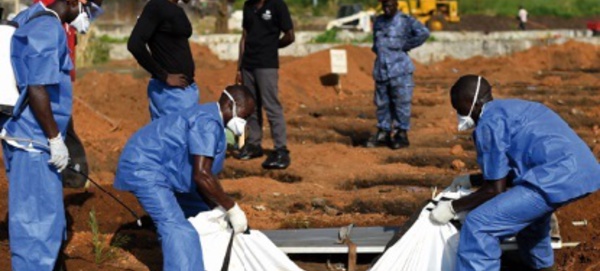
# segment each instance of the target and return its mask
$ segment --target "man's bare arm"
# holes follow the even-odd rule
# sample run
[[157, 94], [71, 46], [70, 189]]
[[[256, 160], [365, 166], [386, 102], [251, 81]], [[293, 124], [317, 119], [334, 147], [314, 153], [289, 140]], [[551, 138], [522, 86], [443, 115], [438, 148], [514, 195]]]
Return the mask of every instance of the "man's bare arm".
[[286, 31], [279, 41], [279, 48], [284, 48], [288, 46], [294, 42], [295, 40], [295, 36], [294, 31], [295, 30], [291, 29], [287, 31]]
[[457, 213], [462, 211], [471, 210], [491, 199], [497, 195], [506, 191], [506, 177], [499, 180], [491, 181], [484, 181], [483, 185], [475, 192], [467, 196], [457, 200], [453, 201], [452, 206], [455, 212]]
[[245, 46], [245, 41], [247, 33], [248, 32], [244, 29], [242, 33], [242, 36], [240, 40], [239, 47], [238, 65], [235, 82], [237, 84], [242, 84], [243, 82], [242, 73], [241, 68], [242, 70], [242, 63]]
[[193, 178], [198, 187], [198, 192], [211, 202], [219, 205], [228, 210], [232, 208], [236, 203], [226, 194], [218, 180], [211, 172], [213, 162], [213, 158], [209, 157], [194, 155]]
[[59, 133], [58, 127], [53, 115], [49, 96], [44, 85], [38, 86], [29, 86], [28, 91], [29, 105], [38, 123], [44, 132], [47, 138], [55, 138]]

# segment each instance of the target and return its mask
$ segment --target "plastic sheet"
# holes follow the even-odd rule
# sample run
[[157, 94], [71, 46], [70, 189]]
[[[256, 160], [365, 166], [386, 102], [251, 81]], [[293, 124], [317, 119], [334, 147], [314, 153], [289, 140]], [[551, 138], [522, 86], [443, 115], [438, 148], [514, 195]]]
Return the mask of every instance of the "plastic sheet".
[[[290, 271], [302, 270], [297, 266], [263, 234], [259, 231], [251, 229], [249, 234], [239, 234], [234, 236], [229, 267], [229, 271], [260, 271], [267, 270]], [[226, 214], [223, 209], [218, 208], [207, 212], [203, 212], [192, 218], [188, 219], [194, 227], [199, 233], [202, 246], [205, 269], [207, 271], [217, 271], [221, 270], [231, 235], [231, 229], [228, 228], [225, 219]]]
[[15, 77], [11, 61], [11, 40], [16, 28], [10, 25], [0, 25], [0, 96], [0, 105], [7, 106], [14, 106], [18, 100], [19, 94]]

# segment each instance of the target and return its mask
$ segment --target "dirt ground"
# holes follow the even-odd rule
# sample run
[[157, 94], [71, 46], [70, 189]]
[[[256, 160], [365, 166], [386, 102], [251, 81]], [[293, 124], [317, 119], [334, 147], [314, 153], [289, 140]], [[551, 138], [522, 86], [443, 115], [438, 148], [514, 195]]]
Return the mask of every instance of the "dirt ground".
[[[285, 171], [265, 171], [260, 168], [261, 159], [242, 162], [229, 157], [221, 177], [223, 185], [247, 213], [251, 226], [256, 229], [336, 227], [354, 223], [359, 226], [397, 226], [404, 222], [421, 202], [431, 196], [430, 187], [448, 185], [454, 176], [478, 170], [469, 133], [457, 133], [455, 115], [449, 103], [448, 89], [461, 74], [481, 74], [493, 83], [496, 98], [519, 98], [543, 102], [563, 116], [600, 158], [600, 108], [600, 47], [570, 42], [561, 46], [539, 47], [506, 57], [488, 59], [479, 57], [462, 61], [451, 59], [427, 66], [418, 64], [416, 72], [410, 148], [394, 151], [386, 148], [366, 149], [360, 146], [375, 129], [372, 79], [370, 74], [375, 56], [366, 48], [342, 47], [348, 51], [348, 75], [341, 77], [343, 90], [338, 94], [332, 86], [328, 86], [329, 60], [328, 52], [321, 52], [302, 58], [284, 58], [280, 70], [280, 96], [285, 109], [293, 165]], [[133, 196], [115, 191], [111, 186], [119, 155], [128, 137], [150, 120], [146, 95], [147, 74], [131, 61], [123, 61], [90, 70], [81, 70], [75, 86], [74, 119], [76, 128], [85, 145], [90, 164], [91, 176], [140, 213], [144, 213]], [[89, 191], [65, 189], [65, 204], [69, 214], [69, 239], [65, 250], [69, 270], [161, 270], [162, 262], [158, 241], [146, 216], [144, 229], [137, 228], [131, 216], [111, 199], [96, 189], [91, 187]], [[596, 208], [600, 203], [600, 194], [596, 193], [558, 211], [564, 242], [582, 242], [578, 247], [556, 251], [556, 262], [560, 271], [600, 270], [600, 225], [600, 213]], [[234, 79], [235, 63], [218, 61], [205, 47], [193, 46], [197, 68], [196, 81], [200, 85], [202, 102], [215, 101], [221, 90]], [[116, 235], [127, 236], [129, 240], [104, 263], [96, 265], [92, 251], [89, 213], [92, 209], [96, 211], [101, 237], [109, 241]], [[10, 267], [6, 220], [0, 221], [0, 266]], [[0, 175], [0, 217], [4, 218], [7, 211], [7, 183], [4, 173]], [[293, 258], [306, 270], [326, 270], [324, 262], [310, 258]], [[575, 227], [570, 222], [585, 219], [590, 223], [586, 227]], [[268, 127], [264, 127], [267, 137], [263, 147], [272, 148]], [[325, 202], [328, 208], [313, 207], [315, 200]]]

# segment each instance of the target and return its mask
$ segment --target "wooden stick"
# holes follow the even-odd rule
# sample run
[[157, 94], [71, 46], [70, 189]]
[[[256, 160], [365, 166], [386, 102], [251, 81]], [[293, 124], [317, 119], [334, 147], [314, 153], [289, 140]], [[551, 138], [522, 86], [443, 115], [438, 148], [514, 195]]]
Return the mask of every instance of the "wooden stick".
[[347, 239], [346, 243], [348, 247], [348, 271], [356, 271], [357, 257], [357, 245], [354, 243], [349, 239]]

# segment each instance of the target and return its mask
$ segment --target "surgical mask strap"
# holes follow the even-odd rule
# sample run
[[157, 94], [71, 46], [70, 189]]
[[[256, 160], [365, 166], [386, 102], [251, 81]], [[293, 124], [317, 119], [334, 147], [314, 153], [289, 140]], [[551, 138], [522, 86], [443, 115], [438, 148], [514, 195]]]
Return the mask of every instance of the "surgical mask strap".
[[234, 98], [229, 94], [227, 90], [224, 90], [223, 93], [232, 101], [233, 105], [233, 113], [232, 113], [234, 118], [237, 117], [236, 108], [236, 104]]
[[473, 99], [472, 105], [468, 114], [469, 117], [471, 117], [472, 112], [476, 103], [478, 95], [480, 88], [481, 80], [481, 76], [478, 76], [478, 80], [476, 90], [475, 95]]

